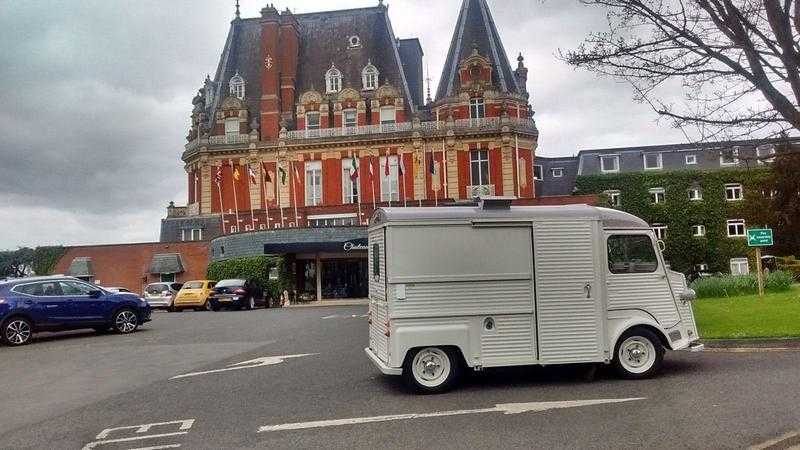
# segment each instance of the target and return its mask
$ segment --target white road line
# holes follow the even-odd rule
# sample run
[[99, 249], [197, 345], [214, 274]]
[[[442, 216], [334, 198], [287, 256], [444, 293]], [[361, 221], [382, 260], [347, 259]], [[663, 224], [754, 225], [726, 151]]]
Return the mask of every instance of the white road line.
[[82, 450], [90, 450], [100, 445], [105, 445], [115, 443], [128, 442], [140, 440], [151, 439], [165, 437], [175, 436], [188, 434], [188, 431], [183, 431], [181, 432], [167, 433], [152, 435], [143, 436], [103, 440], [92, 442], [84, 446]]
[[112, 433], [116, 431], [127, 430], [135, 430], [135, 433], [147, 433], [151, 428], [169, 425], [180, 425], [178, 429], [181, 431], [185, 431], [191, 429], [196, 419], [187, 419], [185, 420], [181, 420], [165, 422], [119, 427], [106, 429], [97, 435], [95, 439], [105, 439]]
[[268, 366], [282, 363], [287, 359], [298, 358], [318, 355], [318, 353], [312, 354], [302, 354], [279, 356], [263, 357], [251, 360], [233, 364], [225, 368], [198, 372], [189, 373], [172, 377], [170, 380], [173, 380], [203, 375], [246, 369]]
[[446, 411], [427, 413], [416, 413], [354, 418], [326, 420], [263, 426], [258, 429], [258, 433], [330, 427], [415, 419], [501, 412], [507, 415], [577, 407], [628, 402], [642, 400], [646, 398], [625, 398], [623, 399], [609, 399], [545, 402], [499, 404], [491, 408]]
[[180, 448], [182, 444], [171, 444], [169, 445], [163, 445], [147, 447], [138, 448], [134, 449], [129, 449], [132, 450], [157, 450], [173, 448]]

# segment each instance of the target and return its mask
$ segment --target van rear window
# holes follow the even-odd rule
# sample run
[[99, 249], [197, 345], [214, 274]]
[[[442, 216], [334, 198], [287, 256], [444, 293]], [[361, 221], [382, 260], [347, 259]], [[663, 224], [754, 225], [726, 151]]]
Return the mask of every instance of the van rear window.
[[380, 248], [379, 244], [373, 244], [372, 251], [372, 269], [373, 277], [380, 277]]
[[608, 263], [610, 272], [614, 274], [647, 273], [651, 273], [656, 271], [658, 267], [658, 260], [651, 239], [645, 235], [615, 235], [608, 238]]

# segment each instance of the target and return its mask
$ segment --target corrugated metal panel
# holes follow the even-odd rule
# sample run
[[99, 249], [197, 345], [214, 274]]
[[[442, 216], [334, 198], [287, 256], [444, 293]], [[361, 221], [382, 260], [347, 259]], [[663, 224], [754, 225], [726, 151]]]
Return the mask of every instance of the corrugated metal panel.
[[[690, 338], [698, 337], [698, 332], [694, 316], [691, 302], [684, 302], [678, 299], [677, 304], [680, 315], [685, 327], [693, 333]], [[679, 298], [683, 290], [687, 288], [686, 278], [682, 273], [671, 271], [669, 273], [670, 284], [676, 298]]]
[[[385, 254], [384, 229], [378, 229], [369, 233], [368, 267], [369, 289], [370, 299], [373, 301], [386, 301], [386, 265]], [[379, 263], [379, 275], [375, 277], [373, 267], [373, 250], [377, 244]]]
[[386, 323], [388, 319], [388, 304], [384, 302], [373, 302], [370, 306], [371, 316], [372, 322], [370, 326], [370, 347], [381, 360], [388, 362], [388, 337], [384, 334], [387, 330]]
[[[368, 268], [370, 307], [372, 315], [372, 323], [370, 327], [370, 347], [381, 360], [388, 361], [388, 338], [385, 334], [389, 315], [386, 293], [386, 271], [385, 248], [384, 229], [377, 229], [369, 233]], [[379, 275], [375, 276], [373, 272], [373, 252], [376, 245], [378, 250], [379, 270]]]
[[500, 316], [492, 317], [495, 323], [494, 329], [490, 331], [485, 329], [482, 323], [481, 348], [481, 358], [483, 366], [490, 366], [520, 363], [533, 363], [536, 357], [535, 351], [533, 315], [520, 315], [518, 316]]
[[531, 280], [504, 280], [498, 281], [419, 283], [406, 285], [406, 299], [394, 301], [391, 313], [392, 318], [480, 315], [532, 313], [533, 309]]
[[[599, 289], [596, 278], [596, 265], [594, 249], [595, 236], [593, 222], [587, 221], [537, 223], [534, 228], [534, 244], [536, 275], [539, 351], [540, 361], [544, 363], [565, 363], [603, 360], [601, 340], [601, 316], [598, 295]], [[586, 283], [591, 285], [591, 298], [587, 298]]]
[[609, 302], [609, 309], [639, 309], [644, 310], [653, 315], [660, 324], [666, 328], [676, 325], [680, 319], [667, 282], [663, 277], [663, 271], [652, 274], [610, 274], [607, 281]]

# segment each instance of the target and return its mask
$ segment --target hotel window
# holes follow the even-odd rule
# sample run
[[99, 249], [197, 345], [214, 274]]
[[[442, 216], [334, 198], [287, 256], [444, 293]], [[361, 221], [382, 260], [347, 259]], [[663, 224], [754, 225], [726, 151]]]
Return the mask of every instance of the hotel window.
[[357, 110], [353, 109], [343, 110], [343, 126], [346, 128], [352, 128], [357, 126]]
[[485, 118], [485, 102], [483, 98], [474, 98], [470, 100], [470, 119], [480, 119]]
[[691, 188], [690, 188], [688, 192], [688, 196], [690, 201], [699, 201], [703, 199], [702, 187], [696, 186]]
[[354, 181], [352, 177], [354, 168], [352, 166], [353, 158], [342, 159], [342, 176], [343, 198], [343, 204], [355, 204], [359, 202], [358, 183], [358, 177]]
[[610, 206], [617, 207], [621, 206], [621, 192], [618, 190], [609, 190], [604, 192], [608, 197]]
[[325, 75], [326, 81], [326, 93], [330, 94], [333, 93], [337, 93], [341, 90], [342, 82], [342, 74], [333, 64]]
[[307, 112], [306, 115], [306, 130], [316, 130], [320, 129], [320, 112]]
[[543, 178], [543, 169], [541, 165], [534, 165], [534, 169], [533, 174], [534, 180], [541, 181]]
[[240, 134], [240, 125], [238, 117], [234, 118], [229, 118], [225, 120], [225, 135], [226, 143], [235, 143], [238, 138]]
[[176, 274], [173, 273], [169, 274], [160, 274], [160, 282], [165, 283], [174, 283], [175, 281], [175, 275]]
[[694, 237], [702, 237], [706, 236], [706, 229], [705, 225], [696, 225], [692, 226], [692, 232]]
[[697, 163], [697, 156], [694, 154], [690, 154], [685, 156], [685, 161], [686, 165], [696, 165]]
[[378, 85], [378, 81], [379, 73], [376, 67], [370, 63], [363, 69], [362, 74], [363, 90], [372, 90], [376, 89]]
[[721, 151], [720, 156], [720, 164], [723, 166], [737, 165], [738, 163], [739, 148], [738, 146], [731, 149], [725, 149]]
[[239, 99], [242, 100], [245, 98], [245, 83], [243, 78], [237, 72], [230, 80], [229, 85], [229, 89], [230, 95]]
[[389, 175], [386, 175], [386, 171], [387, 157], [380, 157], [380, 168], [381, 186], [381, 201], [385, 202], [392, 201], [399, 201], [399, 188], [398, 157], [393, 155], [388, 157], [389, 171]]
[[660, 204], [665, 202], [665, 188], [651, 188], [649, 192], [652, 204]]
[[474, 150], [470, 152], [471, 176], [471, 185], [474, 186], [490, 185], [488, 150]]
[[305, 163], [305, 202], [306, 206], [319, 206], [322, 202], [322, 166], [321, 161], [309, 161]]
[[727, 201], [738, 201], [743, 199], [743, 189], [741, 184], [725, 184], [726, 198]]
[[385, 106], [380, 108], [380, 118], [381, 124], [392, 124], [396, 123], [396, 110], [395, 106]]
[[727, 220], [727, 231], [728, 237], [734, 238], [745, 237], [746, 233], [745, 221], [741, 219], [737, 219], [733, 220]]
[[601, 172], [606, 173], [612, 173], [619, 172], [619, 155], [611, 155], [609, 156], [601, 156], [600, 159]]
[[658, 170], [663, 168], [663, 160], [662, 153], [646, 153], [643, 155], [644, 163], [644, 170]]
[[668, 227], [666, 225], [662, 224], [654, 224], [653, 223], [652, 228], [655, 233], [656, 237], [660, 240], [664, 240], [666, 239], [667, 231]]
[[750, 273], [749, 266], [749, 262], [747, 258], [734, 258], [730, 260], [731, 275], [746, 275]]
[[181, 232], [181, 241], [202, 241], [202, 229], [182, 229]]
[[768, 145], [762, 145], [757, 147], [756, 151], [758, 159], [758, 163], [761, 164], [769, 163], [773, 163], [775, 159], [772, 157], [775, 153], [775, 146], [770, 144]]
[[337, 227], [346, 226], [353, 226], [357, 225], [357, 218], [356, 214], [333, 214], [335, 215], [330, 215], [308, 216], [308, 226], [311, 228]]

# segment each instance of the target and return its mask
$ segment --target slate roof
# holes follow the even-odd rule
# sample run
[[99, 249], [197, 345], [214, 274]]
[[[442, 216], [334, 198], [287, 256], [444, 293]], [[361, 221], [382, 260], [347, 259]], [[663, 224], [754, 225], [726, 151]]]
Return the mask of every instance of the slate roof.
[[[315, 89], [325, 94], [325, 74], [333, 64], [343, 73], [343, 87], [352, 87], [361, 91], [362, 83], [361, 72], [369, 61], [380, 71], [379, 81], [381, 85], [387, 80], [401, 91], [411, 112], [418, 105], [415, 99], [422, 98], [422, 83], [415, 80], [414, 86], [419, 92], [412, 92], [404, 71], [399, 48], [403, 43], [395, 37], [385, 5], [372, 7], [300, 14], [293, 15], [299, 23], [300, 41], [296, 87], [297, 98], [306, 91]], [[261, 60], [261, 18], [233, 19], [214, 79], [216, 91], [210, 113], [215, 111], [229, 92], [229, 80], [238, 72], [245, 80], [245, 102], [252, 117], [258, 117], [261, 94], [261, 74], [263, 67]], [[360, 37], [361, 45], [357, 48], [349, 48], [349, 38], [354, 35]], [[421, 61], [408, 61], [410, 71], [421, 65]]]
[[92, 258], [88, 257], [75, 257], [71, 263], [67, 271], [66, 275], [76, 277], [90, 277], [94, 276], [93, 264], [92, 263]]
[[[543, 180], [536, 182], [536, 197], [565, 196], [572, 195], [575, 187], [575, 183], [578, 172], [578, 157], [544, 157], [536, 155], [534, 164], [542, 167], [542, 174]], [[553, 177], [552, 168], [559, 168], [563, 169], [563, 177]]]
[[344, 252], [343, 243], [351, 241], [362, 241], [368, 238], [366, 227], [329, 227], [327, 228], [300, 228], [280, 229], [228, 235], [216, 238], [210, 243], [212, 261], [217, 261], [233, 258], [263, 255], [267, 252], [277, 254], [303, 252]]
[[176, 253], [172, 253], [168, 254], [154, 254], [149, 267], [148, 273], [153, 274], [176, 274], [184, 272], [184, 267], [181, 259], [181, 255]]
[[221, 219], [221, 215], [203, 215], [197, 216], [161, 219], [160, 242], [164, 243], [171, 242], [180, 242], [182, 238], [182, 230], [201, 229], [203, 240], [210, 240], [222, 235]]
[[463, 0], [461, 9], [436, 96], [436, 100], [455, 95], [458, 91], [458, 64], [472, 53], [474, 45], [478, 50], [479, 54], [489, 59], [493, 67], [493, 82], [500, 91], [515, 94], [524, 94], [517, 84], [515, 77], [488, 6], [485, 0]]

